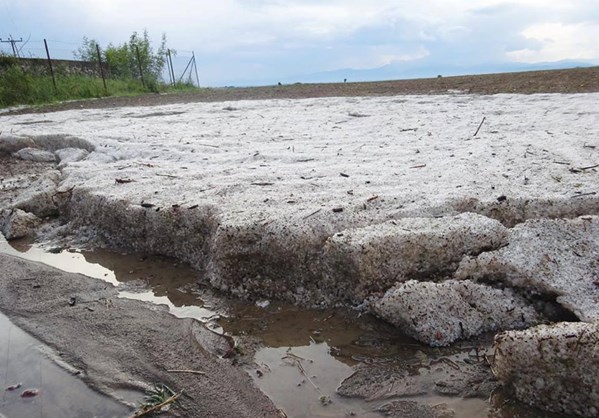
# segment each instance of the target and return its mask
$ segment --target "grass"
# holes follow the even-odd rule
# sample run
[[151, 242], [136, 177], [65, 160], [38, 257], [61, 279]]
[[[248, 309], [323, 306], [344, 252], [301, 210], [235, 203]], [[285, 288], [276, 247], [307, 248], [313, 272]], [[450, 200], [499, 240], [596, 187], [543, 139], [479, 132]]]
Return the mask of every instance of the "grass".
[[102, 78], [79, 75], [56, 75], [56, 89], [51, 76], [26, 74], [20, 67], [13, 65], [0, 73], [0, 107], [7, 107], [17, 105], [37, 105], [64, 101], [97, 98], [111, 96], [127, 96], [138, 95], [151, 92], [169, 92], [191, 90], [197, 89], [190, 84], [182, 83], [174, 87], [163, 83], [151, 82], [144, 88], [138, 79], [106, 79], [107, 89], [104, 89]]

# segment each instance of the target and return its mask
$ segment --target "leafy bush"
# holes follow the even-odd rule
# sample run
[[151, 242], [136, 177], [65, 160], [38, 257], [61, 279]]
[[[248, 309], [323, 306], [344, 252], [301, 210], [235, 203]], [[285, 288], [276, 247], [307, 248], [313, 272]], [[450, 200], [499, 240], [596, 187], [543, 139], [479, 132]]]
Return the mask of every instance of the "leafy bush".
[[[131, 35], [129, 41], [117, 46], [110, 44], [101, 51], [102, 58], [108, 67], [112, 77], [121, 78], [140, 78], [139, 69], [140, 63], [144, 77], [149, 86], [156, 85], [161, 79], [161, 75], [166, 62], [165, 58], [166, 50], [166, 34], [162, 35], [161, 42], [156, 52], [152, 47], [148, 33], [145, 29], [141, 35], [134, 31]], [[98, 61], [96, 47], [97, 43], [95, 40], [84, 37], [82, 45], [74, 54], [76, 58], [86, 61]], [[139, 49], [139, 61], [138, 59], [136, 47]]]

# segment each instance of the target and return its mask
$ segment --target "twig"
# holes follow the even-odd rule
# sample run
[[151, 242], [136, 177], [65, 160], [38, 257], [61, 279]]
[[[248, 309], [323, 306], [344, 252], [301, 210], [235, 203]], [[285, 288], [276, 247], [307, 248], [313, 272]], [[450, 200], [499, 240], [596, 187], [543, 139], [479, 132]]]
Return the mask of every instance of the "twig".
[[409, 168], [413, 169], [422, 168], [426, 167], [426, 164], [420, 164], [418, 165], [412, 166]]
[[175, 373], [188, 373], [192, 374], [205, 375], [206, 373], [202, 371], [193, 370], [181, 369], [170, 369], [166, 371], [168, 372]]
[[315, 211], [303, 217], [303, 220], [307, 219], [315, 215], [321, 211], [321, 208], [320, 208]]
[[596, 165], [584, 167], [580, 167], [577, 169], [582, 171], [591, 169], [599, 167], [599, 164], [596, 164]]
[[320, 389], [310, 378], [305, 371], [301, 363], [302, 358], [293, 354], [294, 353], [288, 353], [287, 355], [282, 358], [283, 359], [288, 359], [292, 361], [292, 363], [294, 363], [301, 373], [314, 388], [318, 393], [322, 395], [322, 393]]
[[255, 183], [251, 183], [251, 185], [260, 186], [269, 186], [274, 185], [274, 183], [266, 182], [253, 182]]
[[476, 137], [480, 130], [482, 126], [486, 119], [486, 115], [482, 120], [473, 136]]
[[163, 402], [150, 408], [137, 411], [130, 417], [133, 418], [138, 418], [160, 410], [163, 407], [174, 402], [175, 401], [182, 395], [183, 391], [179, 392], [179, 393], [172, 396]]
[[124, 184], [128, 183], [135, 182], [135, 180], [126, 178], [116, 178], [115, 180], [115, 184]]
[[570, 197], [572, 198], [579, 198], [579, 197], [595, 195], [598, 193], [596, 192], [591, 192], [587, 193], [583, 193], [576, 195]]
[[154, 175], [159, 176], [173, 178], [179, 178], [179, 176], [171, 175], [167, 174], [163, 174], [157, 173]]

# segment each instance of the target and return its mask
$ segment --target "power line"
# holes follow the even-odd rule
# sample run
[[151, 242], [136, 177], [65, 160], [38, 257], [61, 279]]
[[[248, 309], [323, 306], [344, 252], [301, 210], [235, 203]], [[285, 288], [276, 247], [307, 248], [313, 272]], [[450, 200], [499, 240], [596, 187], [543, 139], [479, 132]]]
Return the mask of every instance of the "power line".
[[16, 43], [20, 43], [24, 40], [21, 38], [17, 40], [12, 37], [13, 36], [9, 34], [9, 38], [8, 40], [4, 40], [0, 37], [0, 42], [5, 43], [10, 43], [12, 48], [13, 54], [16, 58], [20, 58], [19, 50], [16, 46]]

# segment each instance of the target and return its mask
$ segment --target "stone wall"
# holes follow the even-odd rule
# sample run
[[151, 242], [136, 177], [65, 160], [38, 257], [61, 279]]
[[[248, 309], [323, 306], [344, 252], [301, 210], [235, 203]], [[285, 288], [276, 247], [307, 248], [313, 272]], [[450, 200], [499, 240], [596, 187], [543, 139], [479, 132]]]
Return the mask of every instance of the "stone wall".
[[[55, 74], [66, 75], [77, 75], [100, 76], [99, 66], [97, 62], [68, 60], [57, 60], [53, 59], [52, 63]], [[15, 62], [19, 65], [28, 73], [35, 75], [49, 75], [50, 73], [47, 59], [35, 58], [23, 58], [16, 60], [0, 60], [0, 74], [6, 68]], [[108, 76], [108, 70], [107, 65], [103, 62], [104, 72]]]

